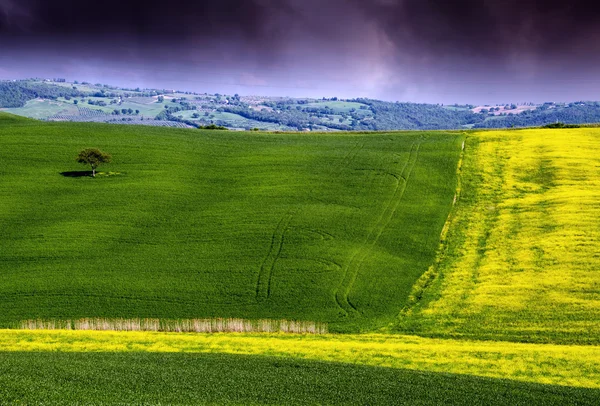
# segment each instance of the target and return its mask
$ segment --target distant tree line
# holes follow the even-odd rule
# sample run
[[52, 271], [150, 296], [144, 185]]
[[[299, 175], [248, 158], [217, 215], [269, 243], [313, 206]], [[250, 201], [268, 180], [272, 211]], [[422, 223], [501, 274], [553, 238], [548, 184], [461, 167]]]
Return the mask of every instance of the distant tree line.
[[[177, 101], [175, 106], [171, 105], [165, 104], [165, 109], [160, 112], [155, 118], [155, 120], [159, 120], [180, 122], [194, 127], [198, 127], [198, 123], [194, 122], [195, 121], [185, 119], [181, 117], [176, 116], [175, 113], [182, 111], [196, 110], [197, 109], [195, 105], [191, 104], [183, 98]], [[200, 116], [196, 112], [194, 115]]]
[[555, 129], [560, 128], [580, 128], [581, 126], [577, 124], [566, 124], [561, 122], [558, 122], [549, 124], [543, 126], [543, 128]]
[[82, 97], [89, 96], [89, 92], [84, 92], [73, 88], [42, 83], [34, 83], [27, 81], [18, 81], [14, 82], [0, 82], [0, 107], [5, 108], [14, 108], [23, 107], [27, 101], [38, 98], [55, 99], [62, 97]]
[[499, 117], [478, 123], [473, 127], [478, 128], [499, 128], [544, 126], [545, 125], [559, 122], [566, 124], [600, 123], [600, 103], [596, 102], [578, 102], [562, 105], [557, 105], [553, 103], [547, 103], [533, 110], [527, 110], [517, 114]]
[[[282, 102], [266, 104], [271, 110], [264, 109], [260, 111], [238, 106], [222, 106], [223, 111], [237, 114], [248, 119], [294, 127], [300, 130], [317, 126], [322, 126], [333, 129], [344, 130], [380, 130], [403, 129], [436, 129], [459, 128], [464, 125], [473, 124], [481, 120], [481, 115], [473, 113], [469, 110], [450, 110], [438, 105], [407, 103], [396, 103], [365, 99], [356, 99], [352, 101], [365, 105], [358, 109], [352, 109], [347, 113], [337, 113], [330, 107], [304, 107], [302, 103], [286, 104]], [[343, 118], [336, 120], [332, 120], [332, 115], [338, 115]], [[344, 123], [347, 119], [350, 123]]]
[[141, 112], [138, 109], [134, 110], [130, 108], [126, 109], [125, 108], [121, 109], [114, 109], [112, 113], [114, 115], [137, 115]]
[[[559, 121], [567, 124], [600, 123], [600, 102], [577, 102], [561, 105], [546, 103], [534, 109], [530, 109], [520, 112], [509, 112], [518, 108], [516, 104], [509, 104], [499, 107], [491, 107], [478, 113], [472, 111], [472, 105], [445, 107], [441, 105], [391, 102], [360, 98], [347, 101], [364, 104], [358, 109], [352, 109], [342, 114], [327, 106], [305, 106], [305, 100], [282, 100], [262, 103], [270, 109], [255, 110], [246, 105], [225, 105], [216, 110], [233, 113], [252, 120], [296, 128], [300, 130], [313, 128], [321, 126], [332, 129], [345, 130], [372, 130], [379, 131], [400, 129], [415, 130], [423, 130], [472, 128], [499, 128], [541, 126]], [[491, 111], [501, 112], [502, 115], [489, 115]], [[337, 120], [332, 120], [333, 115], [342, 117]]]
[[[166, 102], [164, 94], [173, 94], [173, 90], [133, 89], [124, 89], [98, 83], [93, 91], [82, 91], [76, 86], [64, 86], [52, 82], [33, 80], [0, 81], [0, 107], [5, 108], [23, 107], [27, 101], [37, 98], [53, 99], [62, 98], [76, 104], [85, 103], [103, 107], [109, 104], [116, 107], [127, 97], [156, 97], [165, 107], [154, 119], [179, 122], [194, 126], [203, 125], [232, 126], [228, 120], [215, 120], [218, 112], [233, 113], [252, 121], [273, 124], [285, 128], [303, 130], [307, 129], [316, 130], [326, 129], [364, 131], [373, 130], [395, 130], [402, 129], [415, 130], [438, 129], [481, 128], [535, 127], [562, 123], [566, 126], [587, 123], [600, 123], [600, 103], [582, 101], [565, 104], [549, 102], [535, 107], [530, 103], [524, 104], [533, 107], [520, 112], [516, 104], [486, 106], [476, 113], [473, 105], [450, 105], [391, 102], [362, 98], [339, 101], [360, 103], [356, 108], [339, 108], [340, 104], [328, 103], [338, 101], [336, 97], [319, 99], [259, 98], [251, 105], [238, 95], [230, 96], [217, 94], [192, 97], [177, 97]], [[120, 108], [113, 111], [112, 115], [127, 116], [138, 115], [140, 111]], [[186, 119], [178, 112], [198, 109], [191, 115], [193, 120]], [[192, 92], [180, 92], [179, 94], [200, 95]], [[80, 85], [93, 86], [85, 81]], [[103, 100], [93, 100], [88, 97], [97, 97]]]
[[362, 130], [422, 129], [445, 129], [460, 128], [466, 125], [473, 124], [480, 120], [480, 116], [467, 109], [449, 109], [439, 105], [410, 103], [387, 102], [369, 99], [356, 99], [352, 101], [368, 105], [373, 113], [373, 119], [368, 121], [363, 120], [353, 124], [353, 129]]
[[257, 121], [279, 124], [301, 130], [307, 128], [313, 125], [318, 125], [320, 120], [295, 109], [286, 109], [282, 111], [269, 111], [265, 110], [259, 111], [253, 110], [246, 107], [234, 106], [226, 106], [221, 108], [223, 111], [237, 114], [245, 118]]
[[97, 101], [90, 99], [88, 99], [87, 102], [90, 105], [95, 105], [103, 107], [108, 105], [107, 104], [106, 102], [101, 100]]

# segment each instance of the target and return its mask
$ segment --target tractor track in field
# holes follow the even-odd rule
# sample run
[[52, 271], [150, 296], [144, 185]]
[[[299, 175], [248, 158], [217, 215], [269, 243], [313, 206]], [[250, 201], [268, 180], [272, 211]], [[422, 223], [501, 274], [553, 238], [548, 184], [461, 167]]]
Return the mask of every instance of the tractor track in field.
[[[271, 240], [271, 244], [267, 255], [261, 264], [258, 275], [255, 292], [255, 296], [257, 300], [264, 300], [270, 298], [272, 290], [272, 281], [274, 268], [277, 261], [280, 257], [283, 247], [286, 230], [290, 229], [289, 224], [293, 215], [289, 211], [280, 221], [274, 231]], [[342, 159], [343, 167], [348, 167], [364, 147], [365, 143], [357, 142]], [[334, 238], [334, 236], [324, 231], [310, 230], [320, 236], [324, 241], [328, 238]], [[311, 190], [311, 195], [314, 193]]]
[[[341, 159], [341, 164], [334, 166], [334, 168], [331, 172], [331, 176], [339, 175], [343, 172], [345, 168], [348, 168], [365, 146], [365, 142], [358, 142], [353, 146], [349, 150]], [[327, 205], [336, 204], [326, 200], [320, 198], [316, 196], [314, 189], [309, 192], [312, 199], [319, 202], [323, 203]], [[360, 207], [354, 206], [348, 206], [356, 209], [360, 209]]]
[[271, 295], [273, 271], [276, 263], [280, 256], [284, 245], [284, 236], [289, 227], [289, 224], [293, 216], [292, 212], [289, 212], [284, 215], [277, 225], [272, 236], [269, 251], [262, 263], [260, 268], [256, 286], [256, 299], [268, 299]]
[[299, 234], [305, 233], [306, 234], [311, 234], [317, 236], [318, 239], [322, 241], [330, 241], [335, 239], [334, 235], [323, 230], [316, 229], [304, 227], [292, 227], [294, 226], [288, 228], [291, 230], [295, 230]]
[[347, 315], [360, 315], [360, 312], [354, 304], [350, 301], [349, 296], [351, 290], [355, 282], [362, 264], [392, 219], [398, 208], [405, 192], [409, 180], [417, 161], [421, 144], [420, 141], [411, 145], [409, 155], [399, 176], [386, 171], [374, 170], [383, 174], [392, 176], [396, 182], [396, 186], [393, 194], [386, 204], [384, 209], [381, 213], [374, 226], [358, 249], [352, 255], [350, 259], [342, 269], [344, 276], [334, 293], [335, 302], [342, 311]]
[[342, 269], [342, 265], [334, 261], [324, 257], [309, 257], [295, 256], [287, 257], [281, 256], [280, 259], [285, 259], [302, 260], [309, 261], [335, 268], [337, 268], [338, 271]]
[[346, 166], [348, 166], [350, 162], [354, 160], [360, 151], [364, 148], [365, 144], [366, 143], [357, 142], [344, 157], [343, 160], [346, 164]]
[[401, 176], [391, 172], [379, 169], [369, 168], [358, 168], [354, 170], [358, 171], [373, 172], [377, 174], [390, 176], [396, 179], [396, 181], [400, 182], [402, 180]]

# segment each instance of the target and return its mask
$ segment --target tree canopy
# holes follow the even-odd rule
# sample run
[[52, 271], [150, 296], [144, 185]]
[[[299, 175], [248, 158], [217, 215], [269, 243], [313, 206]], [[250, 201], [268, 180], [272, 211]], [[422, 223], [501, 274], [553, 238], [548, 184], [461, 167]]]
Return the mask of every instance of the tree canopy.
[[103, 152], [96, 148], [86, 148], [79, 153], [76, 159], [77, 162], [86, 165], [90, 165], [92, 172], [92, 176], [95, 177], [96, 169], [99, 165], [103, 163], [107, 163], [111, 162], [112, 158], [110, 154]]

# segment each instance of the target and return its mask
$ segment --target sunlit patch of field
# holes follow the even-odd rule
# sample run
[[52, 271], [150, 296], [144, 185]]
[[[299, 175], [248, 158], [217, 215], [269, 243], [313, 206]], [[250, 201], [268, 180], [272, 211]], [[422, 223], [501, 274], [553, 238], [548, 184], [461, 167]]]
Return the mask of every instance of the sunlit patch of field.
[[435, 372], [442, 372], [473, 375], [549, 384], [595, 388], [600, 388], [600, 347], [590, 346], [540, 344], [519, 344], [503, 342], [482, 342], [463, 340], [450, 340], [392, 335], [307, 335], [273, 334], [211, 334], [95, 331], [70, 331], [64, 330], [46, 331], [0, 330], [0, 349], [5, 352], [22, 351], [101, 352], [171, 352], [264, 355], [287, 358], [338, 362]]
[[585, 343], [600, 344], [600, 210], [600, 129], [500, 131], [475, 133], [468, 138], [462, 174], [462, 194], [450, 225], [448, 244], [442, 255], [437, 279], [425, 293], [422, 302], [404, 315], [401, 322], [403, 330], [435, 335], [446, 335], [542, 342]]

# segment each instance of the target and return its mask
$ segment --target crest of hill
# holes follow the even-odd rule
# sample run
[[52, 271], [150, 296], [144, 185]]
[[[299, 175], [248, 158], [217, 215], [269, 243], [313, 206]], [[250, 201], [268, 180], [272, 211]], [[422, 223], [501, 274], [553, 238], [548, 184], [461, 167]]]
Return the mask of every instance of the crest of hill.
[[12, 114], [0, 111], [0, 125], [8, 125], [32, 123], [36, 121], [35, 120], [25, 117]]

